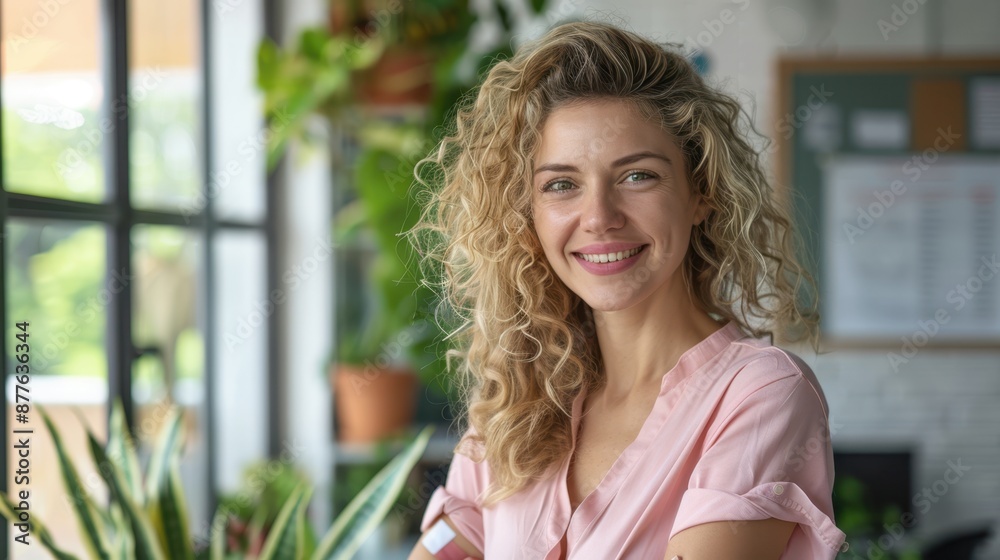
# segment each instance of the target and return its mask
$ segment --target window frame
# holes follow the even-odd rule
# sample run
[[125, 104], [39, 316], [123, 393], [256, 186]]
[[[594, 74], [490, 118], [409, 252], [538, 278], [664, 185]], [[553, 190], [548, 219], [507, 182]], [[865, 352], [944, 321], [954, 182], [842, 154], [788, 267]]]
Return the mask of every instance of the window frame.
[[[216, 439], [215, 381], [219, 342], [216, 332], [215, 283], [215, 237], [222, 232], [238, 230], [259, 232], [265, 240], [266, 293], [271, 293], [280, 281], [278, 267], [279, 233], [276, 208], [280, 202], [282, 164], [267, 176], [264, 215], [258, 220], [224, 220], [215, 218], [213, 197], [208, 194], [214, 162], [212, 113], [213, 90], [211, 2], [199, 0], [201, 101], [199, 134], [203, 151], [199, 185], [206, 202], [199, 214], [187, 216], [177, 212], [133, 208], [130, 190], [130, 125], [132, 108], [127, 104], [118, 112], [119, 124], [107, 134], [104, 145], [106, 203], [91, 203], [9, 192], [4, 173], [4, 139], [0, 133], [0, 314], [4, 339], [0, 347], [0, 362], [3, 366], [4, 382], [0, 384], [0, 397], [7, 407], [7, 338], [10, 330], [7, 318], [7, 263], [6, 232], [9, 219], [30, 218], [59, 222], [90, 222], [107, 227], [106, 279], [114, 270], [132, 270], [131, 234], [135, 226], [148, 225], [175, 226], [196, 234], [203, 244], [198, 280], [207, 302], [200, 328], [204, 339], [205, 431], [208, 516], [217, 509], [219, 479]], [[113, 293], [107, 312], [105, 352], [108, 358], [108, 420], [114, 400], [121, 399], [129, 428], [135, 434], [135, 414], [132, 396], [132, 363], [140, 356], [132, 337], [133, 303], [131, 289]], [[101, 42], [101, 78], [108, 93], [102, 99], [102, 115], [110, 114], [110, 100], [127, 98], [129, 83], [129, 18], [127, 0], [100, 0], [98, 37]], [[267, 369], [265, 383], [268, 398], [266, 413], [268, 455], [275, 457], [281, 452], [283, 382], [278, 373], [281, 356], [280, 312], [267, 316]], [[265, 35], [272, 38], [278, 35], [278, 6], [276, 0], [261, 0], [258, 8], [264, 10]], [[0, 446], [0, 492], [7, 492], [9, 452], [6, 445]], [[0, 523], [0, 558], [10, 558], [8, 522]], [[0, 416], [0, 433], [8, 434], [7, 408]], [[0, 100], [2, 104], [3, 77], [0, 73]]]

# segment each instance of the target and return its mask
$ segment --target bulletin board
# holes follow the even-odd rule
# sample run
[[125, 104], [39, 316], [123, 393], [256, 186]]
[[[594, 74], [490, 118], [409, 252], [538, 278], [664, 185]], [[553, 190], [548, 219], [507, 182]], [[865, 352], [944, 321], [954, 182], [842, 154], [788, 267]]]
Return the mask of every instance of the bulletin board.
[[1000, 132], [1000, 59], [929, 59], [860, 60], [784, 59], [778, 62], [779, 101], [772, 132], [778, 150], [776, 158], [778, 189], [794, 212], [796, 225], [804, 240], [804, 258], [819, 284], [823, 341], [826, 348], [865, 347], [907, 353], [925, 347], [1000, 347]]

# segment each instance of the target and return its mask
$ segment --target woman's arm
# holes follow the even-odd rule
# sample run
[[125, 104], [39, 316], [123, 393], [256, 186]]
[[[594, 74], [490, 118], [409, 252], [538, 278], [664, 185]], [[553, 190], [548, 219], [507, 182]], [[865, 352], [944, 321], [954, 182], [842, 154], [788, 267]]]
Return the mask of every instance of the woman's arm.
[[[447, 514], [443, 514], [437, 519], [443, 519], [447, 524], [455, 533], [454, 543], [473, 559], [480, 559], [484, 558], [482, 552], [478, 550], [460, 533]], [[428, 529], [421, 537], [407, 560], [436, 560], [423, 544], [423, 540], [431, 529]], [[432, 527], [437, 520], [429, 526]]]
[[721, 558], [728, 560], [778, 560], [786, 547], [796, 523], [772, 518], [765, 520], [721, 522], [713, 522], [696, 525], [680, 532], [670, 539], [664, 560], [670, 560], [677, 556], [685, 560], [711, 560]]

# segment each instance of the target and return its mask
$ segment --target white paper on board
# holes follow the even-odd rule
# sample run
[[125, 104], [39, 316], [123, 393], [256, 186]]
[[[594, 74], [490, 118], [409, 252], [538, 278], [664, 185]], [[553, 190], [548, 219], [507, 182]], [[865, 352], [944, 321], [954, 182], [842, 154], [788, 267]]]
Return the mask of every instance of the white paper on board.
[[975, 148], [982, 149], [995, 149], [1000, 148], [1000, 78], [979, 78], [971, 81], [970, 88], [970, 98], [971, 112], [970, 117], [972, 143]]
[[890, 110], [859, 110], [852, 113], [851, 118], [852, 137], [856, 147], [863, 149], [896, 150], [906, 150], [909, 146], [909, 137], [910, 125], [908, 117], [904, 111]]

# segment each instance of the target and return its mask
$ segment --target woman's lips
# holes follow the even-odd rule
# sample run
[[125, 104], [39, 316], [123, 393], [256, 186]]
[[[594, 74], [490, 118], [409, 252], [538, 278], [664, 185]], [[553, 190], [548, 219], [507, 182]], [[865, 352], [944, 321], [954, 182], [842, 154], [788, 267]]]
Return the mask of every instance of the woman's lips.
[[581, 267], [593, 274], [598, 275], [610, 275], [619, 273], [634, 266], [644, 252], [648, 245], [642, 245], [637, 253], [627, 258], [613, 262], [601, 263], [596, 263], [588, 261], [582, 257], [579, 253], [573, 253], [574, 257]]

